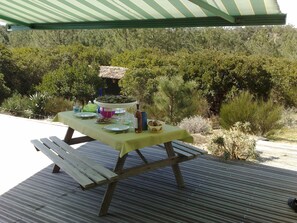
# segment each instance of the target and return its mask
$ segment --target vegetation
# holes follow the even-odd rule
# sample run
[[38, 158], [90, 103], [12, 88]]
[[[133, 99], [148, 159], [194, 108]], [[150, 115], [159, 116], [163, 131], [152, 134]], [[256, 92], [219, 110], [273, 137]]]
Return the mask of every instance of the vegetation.
[[48, 117], [52, 117], [56, 115], [60, 111], [72, 110], [73, 102], [61, 97], [50, 96], [45, 94], [38, 93], [28, 96], [23, 96], [18, 93], [14, 93], [11, 97], [5, 99], [1, 106], [0, 111], [2, 112], [9, 113], [13, 115], [18, 116], [29, 118], [33, 118], [42, 119]]
[[177, 123], [181, 121], [184, 117], [188, 117], [196, 114], [198, 109], [200, 100], [200, 96], [199, 92], [195, 88], [197, 84], [193, 81], [184, 82], [181, 76], [174, 76], [170, 78], [166, 77], [160, 77], [159, 79], [158, 90], [154, 97], [154, 102], [159, 114], [162, 114], [164, 120], [170, 123]]
[[32, 112], [30, 110], [31, 102], [28, 96], [22, 96], [22, 95], [18, 93], [14, 93], [12, 96], [4, 100], [4, 101], [1, 105], [1, 111], [7, 113], [9, 113], [13, 115], [18, 116], [29, 118], [32, 116]]
[[248, 123], [244, 123], [236, 122], [229, 130], [225, 130], [222, 134], [216, 135], [212, 138], [211, 142], [208, 147], [212, 154], [216, 155], [225, 159], [235, 159], [244, 160], [256, 158], [257, 154], [255, 150], [256, 143], [254, 139], [246, 133], [250, 131]]
[[234, 124], [238, 122], [245, 123], [250, 123], [250, 129], [253, 134], [264, 135], [275, 129], [280, 129], [280, 121], [282, 117], [282, 107], [279, 105], [273, 103], [272, 100], [265, 101], [258, 99], [254, 99], [252, 95], [248, 92], [243, 92], [238, 96], [234, 98], [234, 99], [227, 103], [222, 105], [220, 113], [221, 126], [227, 129], [231, 128]]
[[283, 109], [281, 124], [282, 124], [282, 128], [274, 131], [270, 134], [267, 137], [272, 140], [276, 140], [290, 142], [296, 143], [297, 141], [297, 109], [295, 108], [288, 108], [284, 110]]
[[98, 76], [98, 69], [94, 69], [95, 66], [82, 62], [76, 62], [71, 65], [65, 64], [61, 65], [58, 69], [48, 73], [45, 76], [44, 74], [42, 82], [38, 87], [37, 85], [37, 90], [53, 96], [58, 96], [63, 97], [70, 100], [75, 97], [83, 103], [86, 103], [87, 101], [96, 97], [96, 90], [103, 86], [103, 82]]
[[210, 121], [206, 119], [201, 116], [197, 115], [198, 116], [193, 116], [188, 118], [184, 118], [179, 124], [179, 127], [183, 129], [185, 129], [189, 132], [193, 134], [199, 133], [202, 134], [207, 134], [211, 132], [211, 125]]
[[[100, 65], [126, 66], [129, 70], [119, 83], [123, 94], [137, 98], [140, 102], [142, 109], [147, 111], [151, 117], [165, 120], [176, 124], [187, 118], [199, 116], [215, 119], [220, 114], [222, 127], [229, 128], [237, 121], [250, 122], [252, 131], [257, 134], [265, 135], [272, 130], [279, 128], [278, 121], [281, 108], [297, 108], [297, 42], [296, 28], [289, 26], [268, 26], [266, 27], [218, 28], [149, 29], [92, 30], [29, 31], [15, 32], [8, 33], [0, 26], [0, 102], [2, 110], [16, 112], [17, 107], [26, 110], [26, 114], [19, 115], [34, 117], [43, 117], [58, 111], [53, 104], [49, 105], [49, 101], [56, 101], [62, 105], [61, 109], [69, 108], [74, 97], [83, 102], [92, 100], [98, 96], [98, 89], [106, 86], [103, 80], [98, 77]], [[251, 98], [244, 98], [237, 106], [231, 104], [243, 90], [249, 92]], [[32, 106], [33, 101], [38, 102]]]

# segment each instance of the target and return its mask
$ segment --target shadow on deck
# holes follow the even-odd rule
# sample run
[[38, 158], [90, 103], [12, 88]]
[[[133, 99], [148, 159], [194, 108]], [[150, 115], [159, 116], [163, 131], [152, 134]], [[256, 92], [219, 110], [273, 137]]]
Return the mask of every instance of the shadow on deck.
[[[87, 191], [82, 191], [76, 182], [62, 171], [58, 174], [51, 174], [52, 164], [0, 196], [0, 223], [17, 222], [73, 223], [114, 222], [162, 222], [166, 223], [187, 222], [239, 222], [273, 222], [278, 223], [297, 222], [297, 214], [290, 209], [287, 204], [288, 197], [297, 197], [297, 172], [260, 165], [240, 162], [225, 162], [214, 159], [210, 156], [200, 156], [199, 158], [180, 164], [186, 187], [182, 190], [177, 189], [174, 177], [169, 167], [150, 172], [137, 176], [119, 182], [110, 207], [108, 217], [97, 217], [99, 208], [106, 186], [100, 187]], [[98, 161], [106, 167], [112, 169], [116, 158], [117, 152], [98, 142], [91, 142], [80, 146], [79, 151], [92, 159]], [[156, 147], [150, 150], [142, 149], [143, 153], [149, 161], [155, 160], [159, 157], [165, 155], [163, 151]], [[142, 162], [135, 152], [128, 156], [125, 166], [134, 165]]]

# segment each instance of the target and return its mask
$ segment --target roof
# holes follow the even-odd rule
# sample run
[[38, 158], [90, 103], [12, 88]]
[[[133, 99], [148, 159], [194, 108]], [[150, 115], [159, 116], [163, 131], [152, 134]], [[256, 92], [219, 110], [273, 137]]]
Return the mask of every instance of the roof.
[[128, 68], [112, 66], [100, 66], [100, 70], [99, 77], [115, 79], [120, 79], [124, 77], [125, 73]]
[[53, 0], [25, 0], [21, 1], [9, 0], [0, 0], [0, 20], [6, 22], [8, 30], [35, 29], [84, 29], [125, 28], [188, 27], [225, 26], [266, 25], [278, 25], [285, 24], [286, 20], [286, 15], [281, 13], [278, 4], [276, 0], [157, 0]]

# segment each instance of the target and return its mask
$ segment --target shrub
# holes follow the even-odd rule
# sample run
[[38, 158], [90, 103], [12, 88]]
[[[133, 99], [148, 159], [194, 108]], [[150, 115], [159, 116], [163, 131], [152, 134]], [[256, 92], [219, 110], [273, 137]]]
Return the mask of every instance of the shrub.
[[13, 96], [7, 99], [2, 103], [1, 107], [1, 111], [9, 113], [13, 115], [28, 118], [37, 118], [42, 119], [48, 116], [52, 116], [56, 115], [60, 111], [72, 110], [72, 102], [68, 100], [64, 99], [60, 97], [51, 97], [44, 94], [38, 93], [33, 94], [29, 97], [20, 95], [19, 93], [15, 93]]
[[211, 142], [208, 146], [208, 150], [214, 155], [228, 159], [233, 159], [244, 160], [256, 158], [257, 154], [255, 150], [256, 146], [256, 142], [251, 136], [246, 133], [250, 131], [250, 125], [247, 123], [243, 123], [238, 122], [229, 129], [231, 130], [225, 130], [222, 134], [216, 135], [212, 138]]
[[[256, 111], [256, 105], [253, 100], [253, 96], [250, 93], [246, 92], [242, 92], [239, 96], [234, 98], [233, 100], [228, 103], [223, 104], [220, 111], [220, 123], [223, 128], [228, 129], [233, 126], [236, 122], [249, 122], [252, 126], [254, 122], [254, 115]], [[251, 129], [254, 129], [256, 127], [251, 126]]]
[[48, 99], [45, 105], [45, 113], [50, 116], [54, 116], [55, 115], [59, 112], [63, 111], [72, 110], [73, 102], [60, 97], [51, 97], [49, 101]]
[[202, 117], [197, 115], [198, 116], [194, 116], [187, 118], [185, 118], [180, 122], [179, 127], [184, 129], [191, 133], [197, 133], [206, 134], [210, 132], [211, 130], [211, 126], [210, 122]]
[[220, 123], [222, 127], [227, 129], [234, 125], [236, 122], [240, 122], [244, 123], [246, 122], [250, 123], [251, 132], [258, 135], [265, 135], [269, 132], [273, 130], [278, 129], [281, 127], [280, 123], [282, 111], [282, 106], [274, 104], [271, 99], [266, 102], [262, 100], [254, 100], [252, 95], [247, 92], [242, 92], [239, 96], [235, 98], [230, 102], [222, 105], [220, 113]]
[[29, 118], [32, 117], [32, 112], [30, 108], [31, 107], [31, 103], [30, 99], [26, 96], [22, 96], [22, 95], [18, 93], [14, 93], [12, 96], [12, 97], [5, 99], [3, 103], [1, 105], [1, 109], [3, 112], [7, 112], [13, 115], [18, 116]]
[[255, 120], [254, 126], [256, 126], [256, 128], [253, 132], [261, 135], [265, 135], [271, 131], [274, 130], [282, 128], [280, 122], [281, 120], [283, 107], [276, 105], [271, 101], [273, 100], [269, 100], [266, 102], [262, 101], [258, 101], [256, 111], [254, 115], [255, 116], [254, 120]]
[[47, 94], [39, 93], [38, 92], [30, 96], [31, 104], [30, 108], [33, 114], [33, 117], [36, 118], [44, 118], [46, 115], [45, 106], [48, 100], [49, 100], [49, 96]]

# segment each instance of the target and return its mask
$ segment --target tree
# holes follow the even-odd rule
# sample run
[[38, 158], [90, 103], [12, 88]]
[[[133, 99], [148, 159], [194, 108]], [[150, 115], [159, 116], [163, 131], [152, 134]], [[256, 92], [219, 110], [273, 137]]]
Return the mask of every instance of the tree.
[[140, 48], [138, 49], [133, 51], [129, 50], [117, 55], [112, 58], [112, 60], [111, 64], [115, 66], [120, 66], [130, 68], [149, 68], [165, 66], [169, 65], [167, 57], [168, 56], [166, 52], [160, 50], [155, 48]]
[[23, 77], [19, 76], [19, 74], [18, 69], [13, 60], [11, 51], [5, 46], [2, 44], [0, 44], [0, 72], [3, 76], [2, 75], [1, 80], [3, 88], [1, 89], [4, 90], [3, 95], [1, 95], [2, 100], [3, 99], [8, 96], [8, 93], [14, 91], [18, 92], [22, 87], [22, 81]]
[[35, 93], [35, 87], [41, 83], [42, 78], [46, 73], [50, 71], [51, 64], [50, 62], [50, 58], [47, 51], [41, 48], [36, 48], [24, 47], [22, 48], [16, 48], [12, 49], [12, 57], [16, 66], [18, 67], [18, 76], [21, 82], [21, 89], [18, 89], [18, 92], [23, 95], [29, 95]]
[[282, 59], [278, 59], [274, 58], [267, 62], [265, 66], [266, 69], [271, 75], [272, 88], [270, 96], [272, 99], [283, 105], [287, 107], [297, 107], [297, 62], [294, 60]]
[[153, 102], [153, 94], [157, 89], [157, 82], [156, 78], [157, 74], [156, 70], [148, 69], [131, 69], [126, 73], [124, 78], [120, 80], [119, 85], [122, 89], [122, 94], [127, 95], [129, 95], [135, 97], [140, 103], [143, 109], [152, 104]]
[[184, 82], [181, 76], [165, 77], [165, 76], [159, 78], [158, 92], [154, 95], [154, 101], [155, 105], [162, 115], [166, 121], [172, 123], [176, 123], [180, 122], [183, 118], [192, 116], [197, 114], [198, 109], [201, 99], [200, 93], [196, 90], [196, 83], [193, 81]]
[[11, 91], [10, 90], [6, 85], [6, 83], [4, 79], [4, 76], [1, 72], [0, 75], [0, 105], [4, 100], [4, 99], [8, 97], [9, 96]]
[[96, 94], [98, 89], [103, 86], [103, 82], [101, 78], [98, 77], [98, 67], [94, 65], [90, 65], [85, 62], [79, 62], [77, 61], [71, 65], [64, 64], [56, 70], [46, 74], [43, 78], [42, 83], [36, 88], [40, 91], [46, 93], [50, 95], [63, 97], [67, 99], [71, 99], [75, 97], [78, 101], [79, 100], [85, 104], [88, 100], [93, 100], [97, 96]]

